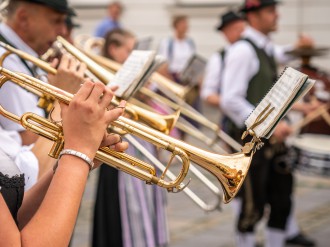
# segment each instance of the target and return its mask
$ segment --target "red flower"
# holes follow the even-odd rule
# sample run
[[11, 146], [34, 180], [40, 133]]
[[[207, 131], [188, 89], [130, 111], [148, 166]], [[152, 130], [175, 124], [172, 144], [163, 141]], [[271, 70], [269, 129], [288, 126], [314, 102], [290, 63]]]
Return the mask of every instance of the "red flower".
[[250, 8], [259, 7], [261, 3], [260, 4], [260, 0], [247, 0], [246, 3], [246, 8]]

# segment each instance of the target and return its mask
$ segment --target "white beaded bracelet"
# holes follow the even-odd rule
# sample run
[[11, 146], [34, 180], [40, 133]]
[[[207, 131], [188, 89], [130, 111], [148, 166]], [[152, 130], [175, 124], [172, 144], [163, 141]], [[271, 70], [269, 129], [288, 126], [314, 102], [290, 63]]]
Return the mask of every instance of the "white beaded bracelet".
[[[86, 155], [80, 152], [70, 149], [65, 149], [61, 151], [59, 155], [59, 159], [62, 157], [60, 156], [67, 155], [72, 155], [77, 157], [85, 161], [89, 166], [90, 170], [92, 170], [94, 166], [94, 163], [92, 159], [91, 159]], [[57, 164], [54, 170], [53, 168], [54, 171], [54, 173], [57, 167]]]

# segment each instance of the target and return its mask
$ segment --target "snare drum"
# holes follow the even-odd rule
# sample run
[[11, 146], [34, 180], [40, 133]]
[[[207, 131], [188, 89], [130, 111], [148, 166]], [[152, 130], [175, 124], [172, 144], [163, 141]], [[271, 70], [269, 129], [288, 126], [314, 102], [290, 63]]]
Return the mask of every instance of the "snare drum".
[[297, 154], [296, 159], [296, 169], [300, 171], [310, 173], [315, 175], [319, 175], [330, 176], [330, 135], [308, 134], [302, 134], [293, 140], [292, 145]]

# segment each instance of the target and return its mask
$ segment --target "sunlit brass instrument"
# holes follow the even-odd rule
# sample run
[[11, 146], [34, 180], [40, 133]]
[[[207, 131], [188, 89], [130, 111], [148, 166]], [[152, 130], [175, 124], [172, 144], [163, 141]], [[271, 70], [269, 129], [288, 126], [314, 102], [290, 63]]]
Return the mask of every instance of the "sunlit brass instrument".
[[[117, 70], [122, 66], [115, 62], [100, 56], [95, 56], [89, 53], [85, 54], [62, 38], [58, 36], [57, 43], [63, 48], [79, 60], [85, 63], [89, 69], [91, 71], [102, 81], [105, 83], [109, 82], [113, 76], [109, 72], [101, 73], [105, 69], [99, 64], [105, 64], [110, 63], [112, 64], [105, 68], [108, 68]], [[189, 123], [182, 124], [178, 120], [175, 127], [179, 128], [190, 135], [192, 135], [200, 140], [205, 143], [217, 152], [226, 153], [215, 141], [209, 138], [203, 133], [197, 129], [193, 126], [189, 126]], [[193, 165], [190, 165], [190, 171], [214, 193], [219, 200], [221, 193], [219, 189]], [[213, 209], [219, 208], [220, 203], [214, 204], [212, 205], [208, 204], [205, 206], [201, 206], [200, 200], [197, 200], [192, 198], [192, 200], [200, 206], [206, 211]], [[176, 90], [177, 85], [179, 89], [183, 87], [177, 84], [170, 81], [170, 85], [172, 89]], [[156, 73], [153, 73], [152, 78], [156, 77], [158, 81], [158, 77], [162, 78], [162, 76]], [[164, 85], [168, 85], [167, 81], [169, 81], [168, 79], [162, 80]], [[148, 88], [144, 88], [139, 92], [144, 92]], [[240, 148], [237, 149], [240, 150], [241, 145], [236, 145]], [[142, 108], [147, 109], [144, 105]], [[88, 43], [86, 39], [85, 43]], [[130, 99], [131, 101], [135, 99]], [[166, 105], [163, 101], [162, 103]], [[176, 108], [177, 111], [179, 108]], [[181, 121], [183, 120], [181, 117]]]
[[[159, 114], [148, 111], [140, 107], [127, 103], [125, 111], [130, 115], [132, 119], [140, 121], [162, 132], [167, 133], [174, 127], [177, 120], [179, 116], [179, 110], [172, 114], [164, 116]], [[45, 71], [52, 74], [56, 74], [57, 70], [48, 63], [41, 60], [11, 46], [0, 41], [0, 46], [8, 50], [4, 55], [0, 57], [0, 66], [2, 66], [4, 61], [6, 57], [13, 53], [17, 55], [23, 59], [31, 62], [39, 67]], [[52, 99], [43, 95], [38, 95], [40, 96], [39, 107], [45, 108], [49, 111], [52, 107]], [[113, 77], [112, 73], [105, 70], [99, 71], [97, 75], [101, 80], [107, 81], [106, 78]], [[113, 99], [112, 104], [116, 107], [119, 103], [118, 99]]]
[[[79, 60], [85, 63], [90, 71], [94, 74], [102, 81], [105, 83], [107, 83], [112, 79], [114, 75], [111, 75], [108, 71], [104, 73], [104, 68], [98, 64], [107, 63], [111, 63], [111, 68], [115, 67], [117, 71], [121, 66], [117, 63], [100, 56], [95, 56], [91, 55], [90, 57], [82, 52], [71, 44], [59, 36], [57, 39], [57, 44], [63, 48]], [[217, 152], [226, 153], [220, 146], [215, 143], [211, 139], [206, 136], [199, 130], [194, 127], [187, 124], [183, 124], [178, 121], [176, 123], [176, 127], [179, 128], [187, 133], [196, 137], [200, 140], [208, 145], [211, 145], [213, 149]], [[221, 191], [206, 177], [193, 165], [190, 165], [190, 171], [200, 180], [215, 194], [217, 199], [220, 199]], [[215, 204], [211, 205], [207, 204], [207, 206], [202, 206], [197, 200], [193, 199], [194, 201], [206, 211], [209, 211], [220, 207], [220, 201]], [[139, 105], [144, 109], [152, 110], [148, 109], [144, 104], [143, 106]], [[159, 75], [154, 72], [152, 76]], [[175, 87], [178, 84], [172, 83]], [[84, 43], [88, 43], [88, 38]], [[129, 101], [133, 102], [134, 98]], [[144, 90], [148, 90], [145, 87]], [[136, 105], [134, 100], [134, 105]]]
[[[138, 108], [138, 106], [127, 104], [131, 106], [126, 109], [129, 113], [133, 119], [138, 120], [145, 118], [149, 118], [154, 120], [156, 124], [156, 128], [167, 134], [174, 125], [176, 120], [179, 113], [178, 111], [173, 114], [167, 116], [163, 116], [158, 114], [153, 114], [152, 111], [145, 111], [143, 107]], [[214, 204], [209, 204], [200, 199], [195, 193], [188, 188], [186, 188], [182, 191], [200, 207], [205, 211], [212, 211], [220, 208], [221, 203], [221, 191], [198, 170], [192, 165], [190, 167], [193, 174], [195, 174], [216, 196], [216, 200]], [[1, 46], [7, 49], [8, 52], [1, 57], [0, 58], [0, 66], [1, 66], [6, 57], [12, 53], [13, 53], [28, 61], [29, 61], [36, 65], [45, 71], [52, 74], [56, 74], [57, 70], [49, 65], [48, 63], [32, 56], [24, 52], [14, 48], [6, 44], [0, 42]], [[32, 88], [28, 89], [40, 97], [39, 106], [43, 108], [48, 108], [48, 113], [54, 105], [52, 103], [54, 99], [48, 95], [44, 95], [39, 91], [33, 90]], [[165, 166], [148, 151], [144, 149], [135, 142], [133, 145], [141, 151], [155, 165], [162, 171], [165, 171]], [[167, 171], [166, 175], [169, 179], [174, 180], [175, 176], [171, 171]], [[126, 134], [126, 138], [130, 138], [129, 141], [134, 143], [134, 140]], [[47, 55], [54, 56], [51, 52]], [[159, 128], [167, 125], [167, 128]], [[118, 105], [118, 100], [114, 102]], [[207, 140], [207, 137], [201, 140]], [[218, 152], [220, 150], [214, 149]], [[54, 51], [57, 53], [56, 48]], [[112, 76], [112, 72], [110, 75]]]
[[[107, 148], [101, 148], [97, 153], [96, 158], [143, 180], [167, 188], [170, 192], [174, 188], [179, 190], [183, 188], [180, 185], [188, 171], [189, 165], [189, 160], [194, 162], [216, 176], [222, 186], [224, 193], [224, 202], [227, 203], [232, 200], [240, 188], [246, 176], [253, 156], [260, 141], [255, 138], [245, 145], [242, 152], [230, 155], [220, 155], [208, 152], [200, 149], [176, 139], [124, 117], [119, 117], [112, 125], [138, 137], [150, 142], [161, 148], [172, 151], [175, 155], [179, 155], [183, 162], [183, 166], [180, 173], [175, 181], [167, 182], [163, 180], [164, 174], [159, 178], [144, 171], [143, 168], [150, 167], [141, 163], [132, 162], [133, 158], [129, 157], [125, 154], [111, 151]], [[34, 114], [27, 114], [20, 117], [15, 116], [1, 108], [1, 114], [17, 122], [21, 122], [24, 127], [55, 142], [51, 154], [56, 157], [63, 146], [64, 141], [61, 128], [56, 124], [52, 123]], [[73, 95], [32, 77], [15, 73], [0, 67], [0, 72], [2, 75], [0, 82], [0, 86], [9, 80], [28, 90], [39, 91], [44, 94], [68, 105], [72, 99]], [[141, 169], [128, 165], [124, 162], [114, 161], [112, 156], [117, 157], [123, 161], [131, 162], [136, 165]]]

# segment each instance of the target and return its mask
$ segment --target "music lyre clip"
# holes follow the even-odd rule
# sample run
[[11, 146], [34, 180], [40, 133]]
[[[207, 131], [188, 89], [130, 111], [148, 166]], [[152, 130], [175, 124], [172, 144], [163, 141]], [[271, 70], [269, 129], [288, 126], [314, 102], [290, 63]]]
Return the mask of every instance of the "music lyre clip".
[[269, 103], [265, 109], [259, 114], [255, 121], [247, 130], [243, 132], [241, 139], [243, 140], [244, 139], [249, 135], [251, 135], [253, 138], [251, 144], [253, 145], [249, 147], [246, 147], [250, 150], [243, 150], [243, 152], [247, 152], [248, 154], [255, 146], [258, 150], [263, 144], [263, 143], [260, 139], [260, 137], [257, 137], [255, 133], [254, 128], [258, 126], [266, 120], [266, 119], [271, 113], [275, 108], [275, 107], [269, 108], [271, 107], [271, 103]]

